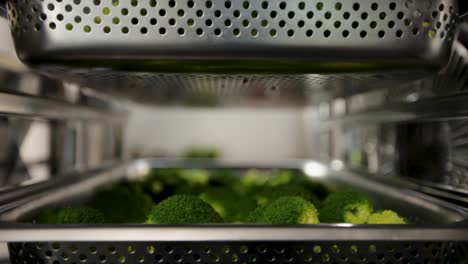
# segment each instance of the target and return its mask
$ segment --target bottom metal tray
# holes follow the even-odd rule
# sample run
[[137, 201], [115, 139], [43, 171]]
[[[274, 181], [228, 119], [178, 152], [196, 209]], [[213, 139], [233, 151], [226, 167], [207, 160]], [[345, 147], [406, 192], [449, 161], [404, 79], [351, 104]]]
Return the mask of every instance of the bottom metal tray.
[[[34, 194], [28, 194], [27, 190], [17, 191], [18, 195], [12, 202], [2, 203], [0, 209], [0, 241], [9, 242], [11, 263], [227, 263], [465, 263], [468, 258], [468, 214], [464, 209], [405, 188], [401, 185], [392, 187], [347, 171], [334, 171], [314, 161], [299, 161], [281, 165], [243, 164], [244, 165], [195, 162], [185, 162], [146, 159], [136, 161], [74, 180], [69, 184], [60, 183], [61, 189], [52, 184]], [[37, 209], [44, 206], [82, 200], [97, 187], [125, 178], [135, 178], [156, 167], [207, 168], [229, 168], [236, 169], [255, 168], [260, 169], [280, 168], [299, 169], [312, 179], [342, 188], [351, 187], [368, 193], [378, 208], [390, 208], [412, 218], [418, 224], [389, 226], [377, 225], [325, 224], [294, 226], [248, 225], [200, 225], [178, 226], [143, 225], [81, 225], [59, 226], [28, 224], [19, 222]]]

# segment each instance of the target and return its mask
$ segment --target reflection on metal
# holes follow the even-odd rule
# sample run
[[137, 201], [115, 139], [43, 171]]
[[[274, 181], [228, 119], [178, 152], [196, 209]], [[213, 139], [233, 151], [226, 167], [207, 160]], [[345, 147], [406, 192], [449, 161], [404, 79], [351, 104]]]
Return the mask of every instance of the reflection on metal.
[[314, 147], [319, 150], [317, 156], [320, 160], [328, 162], [339, 160], [349, 167], [357, 168], [375, 175], [400, 176], [417, 182], [413, 187], [425, 192], [468, 206], [466, 196], [468, 188], [468, 103], [468, 50], [461, 39], [455, 45], [448, 65], [441, 73], [434, 77], [399, 86], [346, 96], [323, 103], [314, 109], [321, 121], [319, 128], [314, 134]]
[[28, 185], [48, 180], [59, 175], [79, 171], [83, 172], [123, 158], [122, 136], [126, 113], [122, 107], [116, 104], [88, 93], [78, 86], [29, 73], [19, 73], [4, 69], [0, 69], [0, 135], [3, 140], [0, 143], [0, 190], [19, 185]]

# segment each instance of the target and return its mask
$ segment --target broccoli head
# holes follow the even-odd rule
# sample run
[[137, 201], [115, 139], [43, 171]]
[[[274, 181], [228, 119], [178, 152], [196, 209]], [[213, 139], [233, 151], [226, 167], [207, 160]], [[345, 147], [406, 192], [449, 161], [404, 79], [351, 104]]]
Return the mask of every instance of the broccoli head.
[[256, 194], [256, 200], [259, 205], [266, 205], [276, 200], [281, 197], [286, 196], [298, 196], [303, 198], [306, 200], [310, 201], [315, 204], [318, 204], [318, 200], [314, 194], [308, 190], [301, 186], [297, 185], [281, 185], [274, 187], [265, 187]]
[[323, 203], [320, 212], [320, 221], [328, 223], [343, 223], [362, 224], [366, 223], [373, 210], [372, 204], [366, 195], [362, 193], [353, 191], [341, 191], [330, 194]]
[[104, 223], [104, 215], [99, 211], [95, 209], [86, 207], [81, 207], [77, 208], [65, 208], [60, 210], [57, 215], [56, 220], [56, 224], [100, 224]]
[[147, 223], [152, 224], [191, 224], [214, 223], [219, 223], [223, 222], [221, 216], [208, 204], [196, 196], [188, 195], [174, 195], [161, 202], [155, 206], [153, 208], [149, 214], [147, 219]]
[[376, 212], [371, 215], [370, 216], [367, 222], [369, 224], [407, 224], [407, 223], [403, 217], [399, 216], [396, 212], [389, 210], [386, 210], [382, 211]]
[[260, 208], [252, 212], [252, 214], [247, 218], [255, 223], [276, 224], [314, 224], [319, 223], [318, 212], [314, 205], [310, 202], [301, 197], [295, 196], [285, 196], [274, 201], [266, 207]]
[[244, 220], [251, 211], [255, 209], [256, 205], [255, 200], [247, 196], [243, 196], [229, 188], [223, 187], [215, 187], [209, 189], [202, 193], [199, 197], [204, 201], [212, 206], [226, 222], [240, 222]]
[[90, 206], [104, 213], [107, 222], [112, 223], [140, 223], [144, 222], [153, 205], [152, 198], [144, 192], [141, 186], [137, 184], [124, 182], [116, 185], [110, 189], [98, 191], [94, 199], [90, 204]]

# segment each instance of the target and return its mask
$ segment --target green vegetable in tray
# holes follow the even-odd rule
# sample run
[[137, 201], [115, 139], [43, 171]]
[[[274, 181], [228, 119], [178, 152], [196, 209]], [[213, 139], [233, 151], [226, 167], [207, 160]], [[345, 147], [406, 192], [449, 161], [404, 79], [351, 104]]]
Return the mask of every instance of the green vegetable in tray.
[[215, 223], [220, 223], [224, 221], [219, 214], [207, 203], [195, 196], [189, 195], [174, 195], [154, 206], [147, 218], [147, 223], [152, 224], [192, 224]]
[[275, 187], [265, 187], [255, 195], [257, 201], [259, 205], [266, 205], [276, 200], [281, 197], [286, 196], [298, 196], [304, 198], [305, 200], [313, 202], [314, 204], [318, 204], [318, 200], [316, 196], [311, 192], [305, 188], [301, 186], [297, 185], [280, 185]]
[[367, 222], [369, 224], [407, 224], [407, 223], [404, 218], [400, 216], [395, 212], [391, 210], [385, 210], [377, 212], [376, 212], [372, 214], [369, 218]]
[[138, 183], [123, 182], [116, 185], [110, 189], [98, 191], [93, 201], [91, 201], [90, 206], [97, 209], [103, 213], [104, 213], [107, 223], [140, 223], [144, 222], [153, 205], [151, 197], [144, 192], [141, 185]]
[[295, 196], [286, 196], [276, 200], [267, 206], [265, 207], [261, 207], [253, 212], [247, 219], [253, 223], [276, 224], [315, 224], [319, 223], [318, 211], [312, 203], [301, 197]]
[[105, 221], [105, 216], [99, 211], [95, 209], [86, 207], [79, 207], [75, 208], [71, 207], [69, 208], [65, 208], [59, 211], [57, 214], [55, 221], [56, 224], [103, 224]]
[[373, 207], [370, 201], [366, 195], [362, 193], [353, 191], [340, 191], [331, 194], [326, 198], [322, 205], [320, 212], [320, 218], [321, 222], [330, 223], [342, 223], [363, 224], [367, 222], [369, 217], [373, 211]]
[[211, 205], [220, 215], [226, 222], [240, 222], [244, 221], [248, 214], [256, 208], [256, 201], [248, 196], [242, 195], [234, 191], [230, 188], [226, 187], [213, 187], [208, 189], [199, 196], [201, 199]]
[[54, 210], [47, 208], [42, 210], [36, 215], [35, 219], [34, 217], [34, 222], [40, 224], [55, 224], [57, 221], [57, 214]]

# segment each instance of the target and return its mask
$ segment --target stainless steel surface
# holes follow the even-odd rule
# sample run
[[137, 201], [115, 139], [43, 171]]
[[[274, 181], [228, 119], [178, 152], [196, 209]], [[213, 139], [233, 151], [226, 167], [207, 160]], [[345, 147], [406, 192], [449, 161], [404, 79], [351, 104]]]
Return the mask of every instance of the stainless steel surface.
[[56, 241], [197, 241], [229, 241], [244, 240], [248, 241], [261, 240], [269, 241], [308, 240], [367, 240], [371, 237], [375, 240], [400, 240], [425, 241], [436, 240], [445, 241], [464, 240], [468, 235], [468, 226], [455, 223], [468, 220], [468, 212], [461, 208], [401, 187], [397, 189], [348, 172], [329, 171], [325, 166], [313, 161], [301, 161], [279, 164], [279, 168], [303, 169], [308, 176], [344, 187], [348, 186], [368, 192], [376, 203], [376, 206], [390, 206], [405, 215], [417, 217], [418, 221], [429, 223], [407, 226], [355, 226], [347, 224], [322, 224], [313, 226], [291, 227], [248, 226], [242, 225], [220, 225], [173, 227], [163, 227], [155, 225], [85, 226], [54, 226], [26, 224], [15, 222], [16, 219], [24, 217], [37, 208], [59, 202], [59, 203], [85, 196], [96, 187], [127, 177], [137, 178], [150, 168], [157, 167], [216, 168], [242, 169], [247, 168], [272, 168], [270, 164], [241, 164], [194, 162], [183, 162], [158, 159], [154, 160], [140, 160], [116, 167], [110, 170], [94, 174], [89, 174], [80, 181], [61, 188], [50, 188], [43, 192], [16, 198], [14, 202], [7, 203], [2, 209], [1, 219], [5, 221], [0, 226], [0, 240], [9, 242], [18, 241]]
[[[394, 86], [431, 75], [447, 63], [458, 21], [457, 0], [413, 0], [342, 2], [322, 2], [318, 0], [268, 1], [205, 1], [199, 0], [184, 2], [172, 0], [156, 1], [116, 2], [105, 0], [90, 4], [80, 1], [63, 1], [59, 2], [21, 0], [9, 2], [9, 15], [19, 56], [31, 66], [41, 72], [57, 78], [69, 80], [105, 93], [150, 104], [200, 104], [204, 105], [261, 102], [268, 104], [301, 104], [312, 94], [332, 94], [355, 93], [369, 89]], [[164, 74], [173, 72], [199, 74]]]
[[6, 1], [19, 54], [24, 59], [66, 60], [90, 58], [95, 59], [127, 58], [164, 59], [259, 59], [281, 59], [339, 61], [369, 61], [373, 63], [423, 64], [443, 65], [443, 60], [448, 54], [458, 16], [458, 1], [446, 0], [423, 1], [419, 0], [408, 1], [404, 0], [385, 1], [363, 0], [358, 3], [345, 1], [341, 2], [300, 1], [296, 0], [286, 2], [260, 1], [246, 1], [208, 2], [196, 0], [187, 2], [171, 1], [153, 1], [119, 2], [104, 0], [90, 4], [82, 1], [66, 1], [54, 2], [35, 0]]

